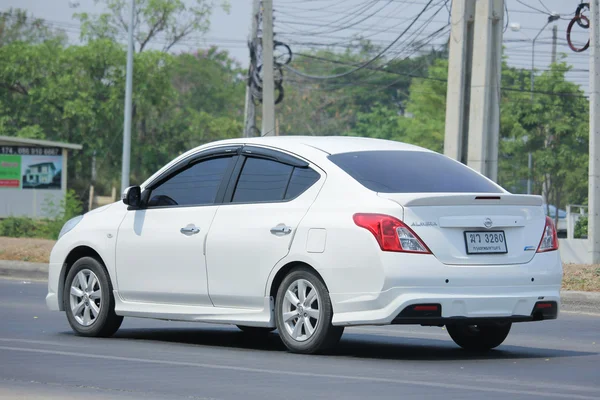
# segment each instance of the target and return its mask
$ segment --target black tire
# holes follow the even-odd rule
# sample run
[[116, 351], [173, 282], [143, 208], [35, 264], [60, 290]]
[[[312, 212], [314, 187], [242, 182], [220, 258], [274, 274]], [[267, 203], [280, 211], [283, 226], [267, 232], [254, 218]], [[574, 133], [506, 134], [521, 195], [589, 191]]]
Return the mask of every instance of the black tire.
[[[64, 285], [63, 300], [65, 310], [69, 324], [75, 333], [82, 336], [93, 337], [110, 337], [118, 330], [124, 317], [116, 315], [114, 310], [115, 304], [112, 285], [104, 265], [94, 258], [88, 257], [83, 257], [75, 262], [68, 274]], [[99, 312], [91, 324], [87, 326], [79, 322], [76, 318], [71, 307], [71, 287], [73, 282], [81, 271], [90, 271], [94, 273], [97, 278], [101, 295], [101, 298], [97, 300], [99, 304]], [[95, 301], [90, 298], [86, 298], [88, 302]]]
[[277, 328], [265, 327], [256, 327], [237, 325], [238, 329], [239, 329], [245, 333], [254, 336], [266, 336], [271, 332], [275, 330]]
[[[310, 268], [301, 267], [291, 271], [285, 278], [280, 285], [278, 289], [275, 308], [276, 324], [280, 337], [286, 347], [292, 352], [306, 354], [322, 353], [330, 349], [337, 344], [345, 328], [331, 325], [333, 314], [331, 303], [328, 291], [325, 285], [317, 275]], [[319, 318], [316, 324], [314, 332], [309, 338], [303, 341], [299, 341], [293, 338], [291, 334], [287, 331], [282, 315], [284, 304], [285, 293], [290, 285], [300, 279], [307, 281], [313, 286], [318, 295], [319, 302], [318, 306]]]
[[488, 324], [473, 325], [463, 324], [454, 324], [446, 326], [448, 333], [455, 343], [465, 350], [483, 352], [488, 351], [501, 345], [507, 337], [511, 329], [512, 323], [492, 323]]

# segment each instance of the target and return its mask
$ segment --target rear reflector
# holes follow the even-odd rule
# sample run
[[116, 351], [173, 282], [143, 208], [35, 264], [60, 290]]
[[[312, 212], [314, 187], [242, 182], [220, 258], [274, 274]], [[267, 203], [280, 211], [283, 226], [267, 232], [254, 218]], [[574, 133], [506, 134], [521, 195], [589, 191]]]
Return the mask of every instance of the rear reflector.
[[538, 309], [544, 309], [553, 308], [554, 304], [552, 303], [544, 303], [540, 302], [536, 304], [535, 308]]
[[417, 320], [425, 318], [441, 318], [441, 312], [442, 308], [441, 304], [433, 304], [422, 304], [410, 305], [404, 308], [400, 314], [395, 318], [396, 323], [400, 323], [397, 321], [405, 321], [405, 323], [407, 319], [413, 319]]
[[412, 308], [416, 311], [437, 311], [439, 307], [438, 305], [417, 305]]

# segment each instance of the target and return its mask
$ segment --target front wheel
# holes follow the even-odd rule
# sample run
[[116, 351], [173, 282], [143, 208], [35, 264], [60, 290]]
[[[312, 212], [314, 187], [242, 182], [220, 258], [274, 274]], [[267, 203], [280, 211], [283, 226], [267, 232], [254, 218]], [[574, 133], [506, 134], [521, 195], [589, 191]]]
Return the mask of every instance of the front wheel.
[[98, 337], [108, 337], [113, 335], [121, 325], [123, 317], [116, 315], [114, 310], [115, 304], [111, 283], [107, 272], [102, 264], [94, 258], [84, 257], [75, 262], [68, 274], [65, 282], [63, 296], [64, 306], [69, 324], [76, 333], [83, 336]]
[[466, 350], [473, 351], [488, 351], [502, 344], [509, 334], [512, 324], [510, 323], [491, 323], [487, 324], [474, 325], [462, 324], [455, 324], [447, 325], [447, 331], [455, 343]]
[[291, 352], [309, 354], [325, 351], [334, 346], [339, 340], [345, 328], [332, 325], [333, 311], [328, 291], [321, 279], [313, 272], [306, 268], [301, 268], [291, 272], [283, 281], [279, 287], [276, 299], [276, 324], [282, 341]]

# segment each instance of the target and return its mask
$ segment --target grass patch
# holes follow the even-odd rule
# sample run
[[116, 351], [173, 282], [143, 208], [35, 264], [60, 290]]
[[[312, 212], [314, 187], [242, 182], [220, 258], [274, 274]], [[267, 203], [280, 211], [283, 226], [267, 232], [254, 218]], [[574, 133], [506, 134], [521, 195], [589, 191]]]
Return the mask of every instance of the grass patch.
[[600, 265], [565, 264], [564, 265], [563, 288], [567, 290], [588, 291], [593, 291], [600, 292]]

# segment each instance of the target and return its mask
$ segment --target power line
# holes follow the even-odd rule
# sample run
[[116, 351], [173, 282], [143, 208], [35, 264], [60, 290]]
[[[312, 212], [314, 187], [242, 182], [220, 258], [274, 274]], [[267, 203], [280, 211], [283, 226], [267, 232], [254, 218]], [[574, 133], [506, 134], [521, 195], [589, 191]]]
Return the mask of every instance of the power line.
[[[379, 67], [368, 67], [368, 69], [385, 73], [410, 77], [416, 79], [420, 79], [436, 81], [446, 83], [448, 80], [444, 78], [438, 78], [418, 75], [396, 71]], [[332, 63], [351, 66], [356, 64], [346, 62], [308, 54], [298, 53], [295, 55]], [[533, 93], [550, 95], [578, 97], [585, 97], [581, 92], [550, 92], [534, 90]], [[527, 93], [532, 93], [532, 90], [504, 87], [500, 90]], [[471, 86], [475, 88], [479, 86]]]
[[373, 58], [349, 71], [342, 73], [333, 75], [325, 76], [318, 76], [306, 74], [291, 67], [287, 66], [285, 68], [289, 70], [298, 75], [302, 76], [306, 78], [315, 79], [334, 79], [346, 76], [351, 74], [359, 70], [367, 67], [374, 62], [383, 56], [385, 53], [387, 51], [400, 40], [404, 35], [417, 21], [422, 14], [426, 11], [433, 1], [434, 0], [430, 0], [421, 11], [403, 32], [378, 54]]

